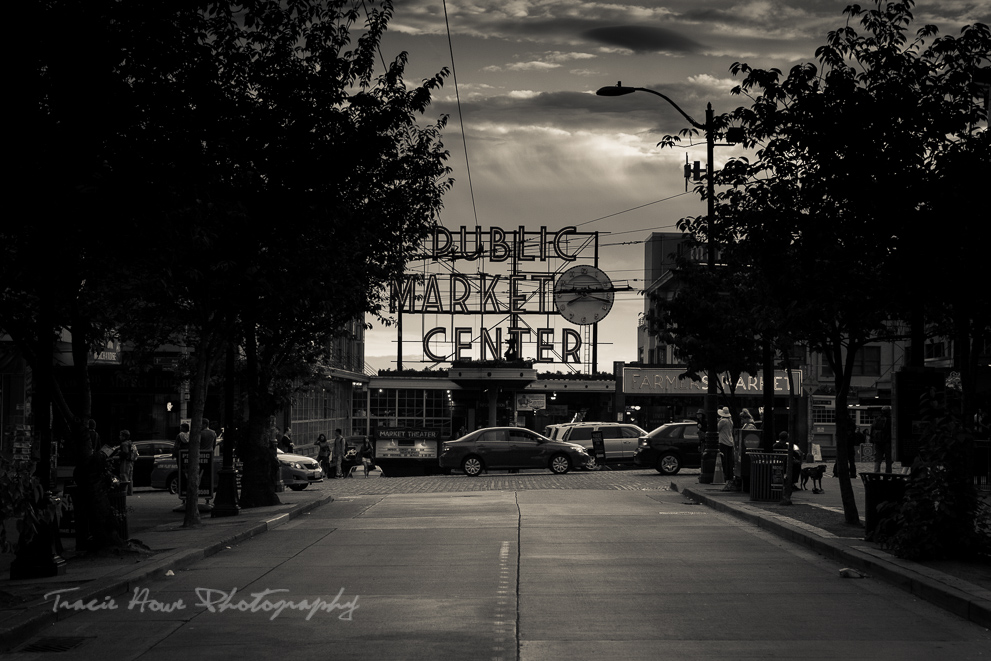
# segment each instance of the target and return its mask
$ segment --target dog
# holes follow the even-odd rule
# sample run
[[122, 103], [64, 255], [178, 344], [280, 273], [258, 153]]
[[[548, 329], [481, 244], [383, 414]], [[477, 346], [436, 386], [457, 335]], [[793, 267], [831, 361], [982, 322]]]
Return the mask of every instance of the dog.
[[803, 467], [801, 470], [801, 481], [800, 483], [801, 489], [805, 490], [808, 482], [811, 478], [813, 485], [812, 492], [815, 494], [825, 492], [822, 488], [822, 478], [824, 474], [826, 466], [824, 464], [812, 467]]

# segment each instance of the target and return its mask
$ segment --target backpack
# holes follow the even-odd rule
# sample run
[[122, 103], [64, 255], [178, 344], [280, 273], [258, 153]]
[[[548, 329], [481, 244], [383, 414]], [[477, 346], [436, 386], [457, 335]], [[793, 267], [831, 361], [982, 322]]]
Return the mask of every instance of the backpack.
[[129, 461], [133, 462], [137, 460], [139, 455], [138, 450], [134, 443], [132, 441], [130, 444], [129, 457]]

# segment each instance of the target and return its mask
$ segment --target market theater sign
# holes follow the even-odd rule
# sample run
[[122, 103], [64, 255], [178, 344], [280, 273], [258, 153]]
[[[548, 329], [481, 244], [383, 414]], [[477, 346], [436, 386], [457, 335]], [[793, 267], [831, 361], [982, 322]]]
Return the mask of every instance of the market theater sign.
[[[469, 321], [423, 329], [422, 344], [424, 357], [433, 362], [499, 359], [503, 354], [503, 347], [514, 346], [519, 353], [524, 344], [535, 346], [535, 362], [555, 362], [555, 353], [563, 363], [581, 363], [583, 336], [573, 328], [534, 327], [524, 323], [511, 323], [506, 327], [495, 327], [499, 322], [527, 315], [557, 316], [554, 299], [555, 264], [577, 261], [583, 249], [592, 245], [597, 236], [595, 232], [579, 232], [573, 225], [554, 232], [543, 226], [531, 232], [522, 226], [510, 232], [496, 226], [487, 229], [462, 227], [457, 231], [438, 226], [425, 243], [428, 259], [452, 264], [445, 273], [409, 274], [400, 281], [393, 281], [390, 288], [391, 312], [403, 315], [457, 315], [479, 319], [478, 328]], [[504, 263], [508, 273], [459, 272], [457, 261], [479, 262]], [[547, 266], [545, 274], [531, 271], [539, 262]], [[518, 269], [522, 263], [530, 263], [528, 273], [520, 273]]]
[[[684, 376], [684, 370], [677, 368], [642, 368], [624, 367], [623, 372], [623, 393], [632, 395], [706, 395], [708, 380], [706, 375], [702, 375], [700, 380], [696, 381]], [[754, 376], [744, 373], [736, 380], [735, 393], [743, 395], [758, 395], [762, 393], [764, 381], [763, 376]], [[782, 370], [774, 371], [773, 388], [776, 395], [788, 395], [788, 373]], [[802, 392], [801, 385], [801, 371], [795, 370], [792, 374], [794, 381], [794, 393], [799, 396]], [[727, 373], [719, 376], [723, 390], [729, 392], [731, 380]]]

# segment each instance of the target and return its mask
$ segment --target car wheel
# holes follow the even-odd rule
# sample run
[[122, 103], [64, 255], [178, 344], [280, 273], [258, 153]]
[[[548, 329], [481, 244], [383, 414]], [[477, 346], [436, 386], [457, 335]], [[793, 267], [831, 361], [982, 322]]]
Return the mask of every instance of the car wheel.
[[565, 455], [561, 454], [557, 454], [552, 457], [550, 461], [550, 470], [556, 474], [565, 474], [570, 470], [571, 466], [569, 458]]
[[168, 477], [167, 484], [168, 492], [173, 495], [178, 494], [179, 490], [179, 482], [177, 473]]
[[594, 471], [599, 469], [600, 467], [597, 463], [595, 456], [589, 455], [588, 459], [583, 466], [584, 470], [590, 471]]
[[289, 485], [289, 488], [293, 490], [294, 491], [301, 491], [307, 487], [309, 485], [305, 484], [301, 484], [303, 485]]
[[658, 459], [655, 467], [658, 472], [665, 475], [672, 475], [676, 474], [680, 471], [681, 465], [680, 459], [675, 453], [665, 453]]
[[462, 469], [467, 476], [474, 477], [480, 475], [484, 469], [483, 463], [479, 457], [475, 456], [469, 456], [464, 459], [462, 463]]

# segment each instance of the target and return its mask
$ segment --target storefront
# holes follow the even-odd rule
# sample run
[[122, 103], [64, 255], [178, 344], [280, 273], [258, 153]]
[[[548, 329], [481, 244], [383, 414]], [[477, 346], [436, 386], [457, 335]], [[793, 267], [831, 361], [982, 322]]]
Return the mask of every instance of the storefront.
[[[684, 367], [641, 367], [617, 363], [614, 368], [617, 379], [616, 410], [624, 412], [626, 422], [632, 422], [650, 431], [665, 423], [684, 420], [695, 420], [698, 412], [703, 410], [708, 384], [706, 375], [696, 381], [684, 376]], [[803, 394], [801, 370], [794, 370], [791, 375], [791, 397], [789, 391], [789, 376], [786, 370], [775, 370], [772, 385], [774, 393], [774, 428], [780, 430], [792, 430], [793, 438], [806, 453], [810, 450], [808, 428], [808, 398]], [[732, 383], [727, 375], [721, 375], [718, 386], [717, 407], [727, 406], [738, 411], [747, 408], [758, 424], [767, 417], [763, 408], [764, 378], [744, 373]]]

